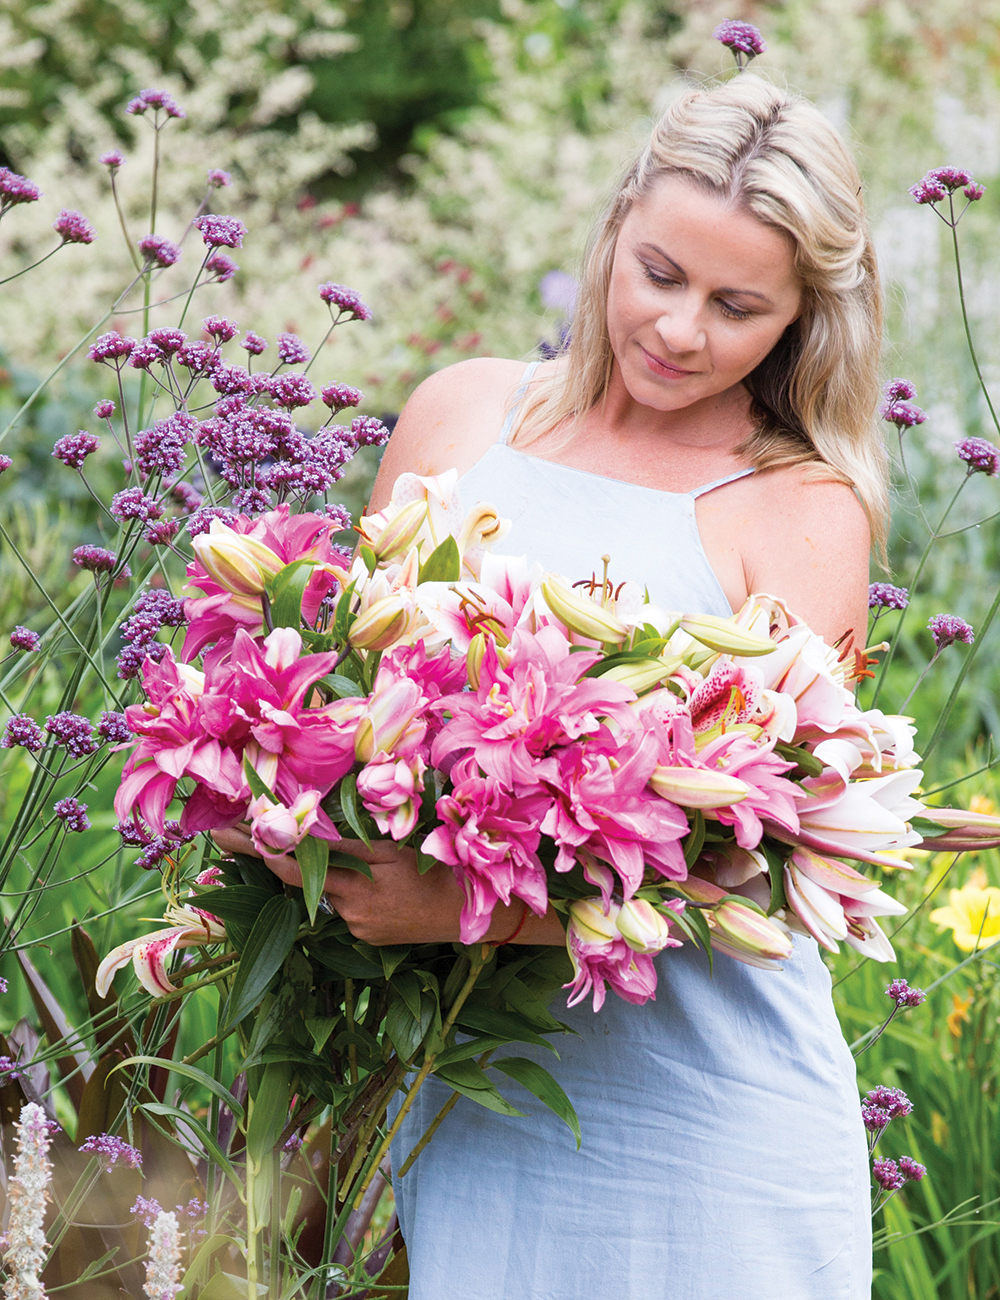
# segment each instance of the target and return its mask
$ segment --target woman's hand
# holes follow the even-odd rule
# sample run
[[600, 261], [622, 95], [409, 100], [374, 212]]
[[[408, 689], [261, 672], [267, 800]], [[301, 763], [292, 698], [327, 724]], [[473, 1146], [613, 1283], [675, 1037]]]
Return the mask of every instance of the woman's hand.
[[[345, 920], [353, 936], [375, 946], [399, 944], [460, 941], [460, 916], [465, 895], [448, 865], [437, 863], [422, 875], [417, 871], [415, 851], [386, 840], [373, 841], [370, 848], [357, 840], [340, 840], [335, 847], [370, 864], [373, 880], [356, 871], [335, 867], [327, 872], [325, 891], [333, 908]], [[234, 828], [212, 832], [214, 840], [224, 851], [260, 857], [284, 882], [301, 887], [301, 874], [293, 855], [271, 856], [258, 854], [246, 829]], [[559, 919], [551, 909], [542, 919], [529, 913], [515, 943], [563, 945], [566, 937]], [[508, 906], [498, 902], [485, 941], [502, 941], [513, 933], [521, 919], [523, 903], [517, 899]]]

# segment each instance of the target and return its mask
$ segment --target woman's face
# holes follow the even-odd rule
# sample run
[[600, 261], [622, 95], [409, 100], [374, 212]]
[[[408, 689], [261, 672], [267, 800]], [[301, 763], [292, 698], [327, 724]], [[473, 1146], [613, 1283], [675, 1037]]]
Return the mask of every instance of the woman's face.
[[679, 410], [732, 389], [765, 358], [800, 311], [801, 286], [793, 264], [793, 246], [789, 237], [683, 179], [667, 175], [631, 208], [621, 228], [616, 246], [607, 309], [610, 339], [626, 388], [635, 401], [661, 411]]

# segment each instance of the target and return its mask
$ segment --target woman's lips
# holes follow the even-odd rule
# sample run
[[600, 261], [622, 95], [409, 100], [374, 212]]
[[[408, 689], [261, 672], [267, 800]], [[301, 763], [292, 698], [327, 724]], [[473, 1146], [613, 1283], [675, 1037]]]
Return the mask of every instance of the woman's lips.
[[644, 357], [649, 368], [656, 374], [668, 378], [680, 379], [685, 378], [700, 372], [679, 367], [666, 362], [650, 353], [640, 345]]

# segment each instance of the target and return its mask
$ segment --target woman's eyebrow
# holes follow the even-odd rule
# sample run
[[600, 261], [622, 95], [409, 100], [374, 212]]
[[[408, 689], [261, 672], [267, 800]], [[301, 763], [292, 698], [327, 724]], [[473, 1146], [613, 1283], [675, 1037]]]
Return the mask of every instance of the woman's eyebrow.
[[[773, 301], [767, 296], [757, 291], [747, 289], [731, 287], [719, 287], [716, 292], [721, 293], [755, 298], [769, 306], [774, 306]], [[649, 243], [640, 245], [640, 250], [647, 250], [654, 253], [667, 263], [682, 277], [686, 279], [686, 273], [678, 263], [657, 246]]]

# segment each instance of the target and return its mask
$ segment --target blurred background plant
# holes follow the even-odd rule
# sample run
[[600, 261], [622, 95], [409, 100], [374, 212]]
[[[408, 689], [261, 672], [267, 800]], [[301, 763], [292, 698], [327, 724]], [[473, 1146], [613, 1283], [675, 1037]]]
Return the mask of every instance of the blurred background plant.
[[[128, 157], [116, 178], [131, 235], [143, 236], [152, 138], [119, 105], [147, 84], [173, 90], [189, 113], [165, 162], [156, 231], [180, 241], [216, 167], [231, 174], [224, 206], [252, 229], [233, 278], [215, 290], [212, 305], [272, 337], [282, 329], [318, 338], [327, 320], [314, 286], [326, 278], [352, 283], [376, 311], [370, 326], [336, 338], [337, 377], [363, 388], [372, 413], [391, 415], [428, 372], [470, 356], [532, 356], [541, 342], [556, 348], [569, 319], [572, 277], [593, 212], [659, 106], [691, 78], [717, 75], [731, 65], [710, 34], [723, 18], [745, 18], [763, 28], [770, 50], [757, 66], [811, 96], [852, 138], [860, 159], [889, 300], [886, 372], [912, 378], [928, 420], [904, 435], [915, 495], [899, 480], [887, 577], [905, 586], [928, 537], [920, 512], [938, 519], [964, 471], [953, 444], [966, 437], [997, 438], [966, 349], [946, 229], [906, 193], [928, 168], [949, 162], [969, 168], [988, 190], [961, 223], [968, 309], [988, 387], [1000, 393], [996, 232], [1000, 203], [1000, 5], [994, 0], [800, 0], [765, 3], [683, 0], [303, 0], [289, 3], [165, 0], [9, 0], [0, 16], [0, 162], [32, 176], [45, 193], [32, 220], [0, 226], [4, 275], [37, 259], [54, 243], [48, 226], [63, 205], [82, 209], [100, 236], [88, 249], [71, 249], [9, 285], [0, 333], [0, 430], [8, 426], [50, 365], [77, 345], [119, 285], [119, 222], [101, 153], [117, 147]], [[996, 1029], [1000, 1006], [988, 887], [1000, 887], [1000, 852], [924, 857], [889, 885], [915, 911], [896, 936], [900, 973], [931, 992], [926, 1004], [898, 1017], [859, 1058], [859, 1083], [904, 1087], [915, 1109], [886, 1133], [884, 1153], [922, 1160], [930, 1174], [887, 1203], [875, 1289], [878, 1300], [1000, 1297], [1000, 1107]], [[44, 589], [65, 609], [86, 585], [63, 559], [80, 540], [96, 540], [96, 507], [77, 478], [50, 457], [55, 439], [92, 423], [91, 408], [105, 393], [95, 369], [71, 358], [2, 445], [15, 464], [0, 480], [0, 522], [27, 563], [0, 541], [0, 630], [43, 616]], [[99, 953], [135, 931], [150, 879], [126, 866], [112, 831], [113, 764], [94, 776], [90, 831], [74, 839], [73, 884], [41, 895], [25, 932], [39, 976], [69, 1025], [92, 1015], [70, 946], [73, 918], [83, 919]], [[969, 482], [946, 527], [963, 530], [933, 549], [912, 600], [880, 704], [898, 708], [930, 655], [929, 617], [947, 611], [979, 629], [1000, 582], [997, 530], [998, 480], [982, 473]], [[928, 769], [927, 790], [965, 779], [943, 797], [991, 811], [1000, 805], [992, 737], [1000, 735], [998, 629], [987, 632]], [[42, 1042], [34, 1080], [72, 1132], [80, 1099], [43, 994], [13, 966], [0, 1022], [25, 1058]], [[849, 1039], [859, 1039], [885, 1018], [885, 968], [832, 958], [837, 1000]], [[913, 699], [922, 738], [930, 737], [969, 648], [945, 651]], [[182, 1027], [179, 1055], [212, 1037], [215, 1005], [193, 997]], [[0, 787], [0, 827], [25, 790], [27, 768], [8, 754]], [[355, 514], [367, 495], [376, 456], [355, 461], [341, 486]], [[973, 917], [984, 913], [970, 953], [939, 908]], [[182, 274], [168, 269], [156, 283], [157, 299], [178, 292]], [[106, 327], [140, 334], [139, 318], [120, 313]], [[43, 708], [58, 709], [56, 682], [40, 685]], [[212, 1100], [195, 1090], [189, 1097], [196, 1117]], [[183, 1080], [162, 1078], [163, 1097], [174, 1097]]]

